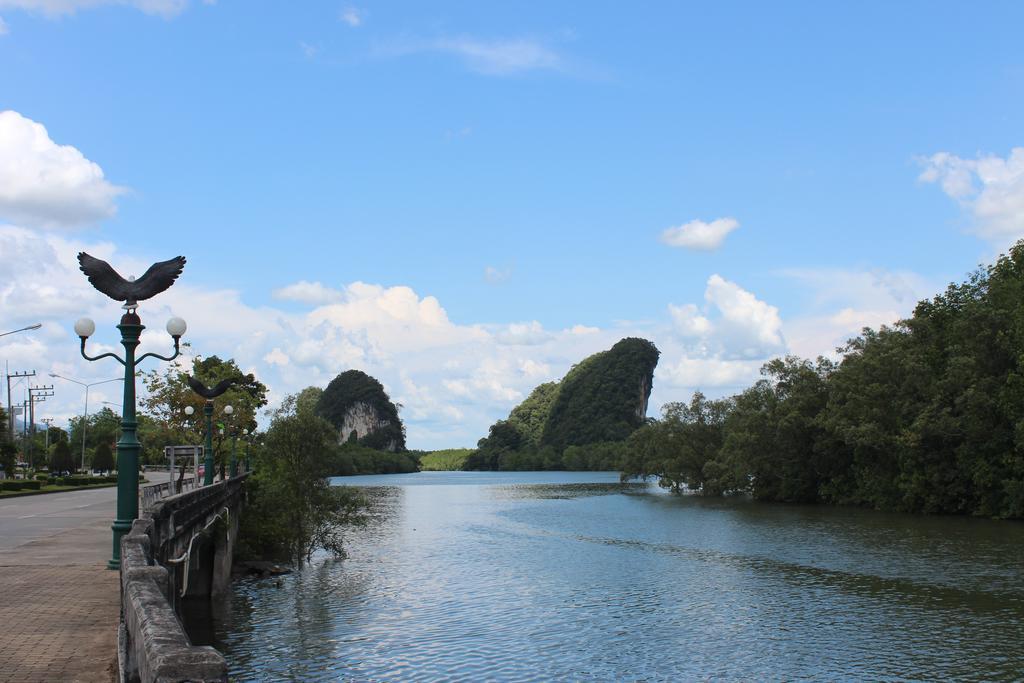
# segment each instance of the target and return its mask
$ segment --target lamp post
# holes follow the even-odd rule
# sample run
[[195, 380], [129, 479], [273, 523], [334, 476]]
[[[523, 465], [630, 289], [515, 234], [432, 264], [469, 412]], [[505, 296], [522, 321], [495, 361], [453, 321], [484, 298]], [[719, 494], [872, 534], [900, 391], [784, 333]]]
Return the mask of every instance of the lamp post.
[[[231, 429], [232, 441], [232, 446], [230, 462], [230, 469], [229, 476], [233, 478], [238, 475], [237, 458], [237, 429]], [[232, 406], [229, 405], [224, 408], [224, 413], [230, 416], [234, 410]]]
[[180, 353], [180, 339], [187, 329], [186, 321], [174, 316], [168, 322], [165, 328], [174, 341], [174, 354], [167, 357], [154, 353], [147, 353], [136, 359], [135, 352], [144, 327], [136, 311], [137, 304], [129, 301], [118, 326], [121, 336], [121, 342], [125, 350], [123, 359], [114, 353], [106, 353], [93, 357], [86, 354], [86, 340], [95, 332], [95, 322], [85, 317], [75, 323], [75, 331], [81, 342], [80, 353], [86, 360], [95, 361], [109, 357], [114, 358], [124, 366], [124, 389], [122, 407], [122, 433], [117, 445], [117, 468], [118, 472], [117, 515], [112, 525], [113, 537], [113, 550], [112, 559], [108, 561], [108, 569], [120, 569], [120, 541], [138, 515], [138, 483], [139, 475], [138, 458], [141, 447], [137, 437], [135, 382], [135, 371], [137, 364], [150, 357], [172, 362]]
[[80, 385], [85, 387], [85, 405], [83, 413], [82, 430], [81, 465], [81, 469], [85, 471], [85, 459], [86, 439], [88, 408], [89, 387], [106, 383], [118, 381], [124, 381], [124, 378], [116, 378], [89, 383], [82, 382], [56, 373], [49, 373], [51, 377], [63, 379]]
[[243, 429], [242, 434], [245, 441], [246, 447], [245, 457], [244, 461], [245, 465], [245, 469], [246, 473], [251, 472], [250, 447], [251, 445], [251, 436], [248, 429]]
[[0, 337], [12, 334], [19, 332], [39, 329], [41, 327], [41, 323], [37, 323], [32, 325], [8, 332], [0, 333]]
[[[204, 478], [203, 485], [207, 486], [214, 483], [214, 472], [215, 466], [212, 443], [214, 403], [212, 398], [208, 398], [205, 403], [203, 411], [206, 424], [205, 442], [204, 449], [205, 453], [204, 458]], [[224, 414], [229, 415], [233, 414], [233, 407], [227, 404], [223, 409]], [[194, 408], [191, 406], [186, 406], [184, 410], [185, 414], [190, 416], [194, 414]]]

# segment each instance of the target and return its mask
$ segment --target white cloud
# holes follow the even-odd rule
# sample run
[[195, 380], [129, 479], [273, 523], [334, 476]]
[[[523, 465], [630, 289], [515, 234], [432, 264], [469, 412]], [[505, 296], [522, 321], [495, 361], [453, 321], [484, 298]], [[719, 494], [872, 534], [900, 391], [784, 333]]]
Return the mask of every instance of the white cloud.
[[[561, 378], [573, 364], [629, 335], [652, 339], [662, 352], [651, 402], [652, 415], [662, 401], [685, 400], [694, 388], [718, 395], [736, 392], [757, 379], [757, 370], [770, 354], [784, 352], [791, 334], [829, 350], [832, 340], [813, 337], [813, 330], [801, 328], [802, 320], [786, 321], [784, 340], [777, 309], [718, 275], [708, 278], [703, 305], [671, 306], [662, 321], [618, 324], [605, 328], [574, 325], [550, 331], [538, 321], [497, 324], [458, 323], [450, 318], [439, 300], [408, 287], [353, 282], [335, 289], [308, 280], [277, 289], [275, 295], [299, 306], [252, 306], [236, 290], [198, 286], [189, 273], [202, 254], [196, 254], [175, 286], [141, 306], [140, 314], [147, 325], [141, 351], [167, 352], [171, 345], [162, 325], [173, 314], [188, 320], [189, 355], [233, 357], [241, 368], [250, 368], [269, 386], [272, 403], [309, 385], [323, 386], [344, 369], [361, 369], [378, 378], [402, 405], [411, 447], [440, 447], [474, 444], [495, 420], [503, 417], [540, 383]], [[108, 261], [121, 272], [138, 272], [169, 254], [123, 254], [107, 243], [87, 243], [56, 234], [0, 225], [0, 253], [18, 254], [18, 258], [0, 260], [0, 331], [42, 321], [43, 330], [0, 338], [0, 359], [9, 359], [12, 369], [35, 369], [42, 375], [52, 371], [89, 382], [116, 376], [120, 367], [114, 362], [88, 363], [77, 356], [78, 343], [71, 328], [76, 317], [88, 316], [97, 321], [97, 334], [88, 342], [93, 352], [120, 350], [115, 323], [121, 312], [117, 304], [95, 291], [77, 268], [76, 253], [83, 249]], [[894, 296], [910, 302], [918, 285], [911, 278], [881, 273], [862, 281], [860, 275], [839, 276], [825, 271], [800, 271], [796, 274], [811, 290], [828, 281], [865, 293], [851, 301], [826, 291], [818, 330], [860, 325], [873, 310], [885, 312]], [[62, 422], [81, 411], [82, 394], [69, 384], [45, 405], [45, 415]], [[142, 370], [167, 367], [161, 362], [147, 361]], [[191, 358], [182, 358], [177, 365], [186, 368]]]
[[365, 17], [365, 11], [359, 9], [353, 6], [344, 7], [339, 14], [339, 19], [349, 26], [354, 28], [362, 25]]
[[319, 51], [318, 47], [307, 43], [303, 41], [299, 41], [299, 46], [302, 51], [304, 55], [307, 59], [313, 59], [317, 55]]
[[540, 43], [531, 39], [484, 40], [468, 38], [438, 40], [434, 45], [437, 50], [454, 54], [465, 60], [469, 67], [481, 73], [499, 75], [507, 75], [529, 71], [557, 69], [561, 63], [559, 55]]
[[709, 251], [719, 248], [728, 234], [739, 227], [739, 223], [736, 219], [729, 217], [715, 219], [709, 223], [698, 220], [694, 220], [680, 226], [668, 228], [661, 233], [661, 241], [670, 246], [698, 250]]
[[678, 331], [685, 337], [704, 337], [712, 331], [712, 324], [708, 318], [699, 314], [697, 306], [693, 304], [686, 304], [682, 306], [675, 306], [670, 304], [669, 309], [671, 317]]
[[271, 351], [264, 356], [263, 360], [269, 364], [283, 366], [290, 364], [290, 357], [278, 347], [274, 347]]
[[335, 303], [343, 300], [344, 296], [343, 292], [327, 287], [319, 282], [301, 281], [273, 291], [274, 298], [281, 300], [288, 300], [311, 304]]
[[56, 144], [49, 136], [44, 126], [11, 110], [0, 112], [0, 218], [29, 225], [49, 228], [68, 227], [90, 223], [112, 216], [116, 210], [114, 199], [125, 191], [105, 180], [102, 169], [72, 146]]
[[701, 390], [708, 394], [709, 388], [714, 393], [734, 393], [751, 385], [758, 379], [760, 368], [763, 364], [764, 360], [750, 361], [727, 360], [719, 358], [697, 358], [683, 357], [675, 363], [665, 363], [659, 366], [656, 376], [656, 383], [660, 380], [667, 382], [678, 389]]
[[80, 10], [85, 10], [108, 5], [117, 5], [133, 7], [145, 13], [169, 18], [181, 13], [188, 6], [188, 0], [0, 0], [0, 9], [16, 9], [39, 12], [49, 17], [56, 17], [73, 14]]
[[943, 151], [921, 161], [925, 167], [919, 178], [923, 182], [937, 183], [948, 196], [955, 200], [973, 217], [975, 233], [1000, 248], [1024, 236], [1024, 147], [1017, 147], [1005, 158], [993, 155], [979, 156], [974, 159], [965, 159]]
[[552, 339], [552, 335], [544, 330], [542, 325], [537, 321], [532, 321], [528, 323], [512, 323], [497, 331], [494, 336], [499, 343], [509, 345], [535, 345], [544, 343]]
[[1, 16], [0, 19], [0, 36], [7, 35], [9, 32], [9, 28], [7, 24]]
[[[764, 359], [785, 351], [786, 345], [782, 333], [782, 322], [777, 308], [766, 303], [736, 284], [714, 274], [708, 279], [704, 297], [710, 311], [702, 312], [694, 303], [680, 306], [669, 305], [669, 312], [677, 332], [682, 337], [691, 341], [691, 348], [696, 351], [727, 359]], [[711, 309], [718, 315], [709, 317]]]
[[497, 284], [508, 280], [511, 276], [511, 268], [506, 268], [502, 269], [492, 266], [488, 266], [485, 268], [484, 277], [485, 281], [491, 284]]
[[803, 357], [813, 358], [819, 355], [836, 358], [835, 350], [849, 339], [860, 334], [864, 327], [878, 328], [882, 325], [891, 325], [900, 319], [909, 316], [919, 301], [932, 296], [941, 289], [941, 283], [933, 282], [911, 271], [889, 271], [881, 269], [860, 270], [832, 268], [815, 269], [787, 269], [778, 273], [795, 281], [811, 294], [810, 311], [802, 316], [786, 321], [784, 327], [791, 351]]
[[560, 55], [542, 42], [532, 38], [484, 39], [465, 36], [452, 38], [442, 38], [434, 40], [404, 40], [378, 46], [376, 54], [383, 57], [396, 57], [424, 53], [439, 53], [452, 55], [458, 58], [471, 70], [486, 75], [507, 76], [536, 71], [566, 71], [566, 63]]

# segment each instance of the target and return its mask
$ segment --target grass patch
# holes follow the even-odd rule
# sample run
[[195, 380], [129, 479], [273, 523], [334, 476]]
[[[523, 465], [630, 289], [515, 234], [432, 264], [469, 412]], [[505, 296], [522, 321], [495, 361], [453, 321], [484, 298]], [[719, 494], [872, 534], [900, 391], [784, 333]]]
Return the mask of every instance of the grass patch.
[[473, 453], [474, 449], [464, 448], [448, 449], [427, 452], [420, 458], [420, 468], [424, 471], [454, 471], [461, 470], [469, 455]]
[[[86, 485], [46, 485], [37, 490], [0, 491], [0, 499], [11, 497], [16, 497], [70, 491], [98, 489], [117, 486], [117, 482], [103, 482], [98, 484]], [[140, 481], [140, 485], [146, 482]]]

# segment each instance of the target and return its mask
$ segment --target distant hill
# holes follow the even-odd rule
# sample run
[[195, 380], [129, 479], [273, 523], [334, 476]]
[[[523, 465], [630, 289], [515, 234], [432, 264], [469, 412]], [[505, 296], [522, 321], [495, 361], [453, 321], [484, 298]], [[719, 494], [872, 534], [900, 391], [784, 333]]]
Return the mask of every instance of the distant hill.
[[332, 380], [324, 391], [317, 405], [317, 413], [329, 421], [338, 431], [338, 443], [354, 443], [368, 448], [393, 452], [406, 450], [405, 431], [396, 406], [391, 401], [380, 382], [371, 376], [359, 370], [349, 370], [340, 374]]
[[660, 353], [652, 342], [637, 338], [624, 338], [608, 350], [592, 355], [573, 367], [561, 381], [539, 385], [522, 403], [512, 410], [508, 418], [492, 425], [486, 438], [480, 440], [477, 451], [466, 460], [465, 469], [514, 469], [557, 468], [563, 466], [562, 453], [569, 447], [622, 441], [644, 423], [654, 372]]

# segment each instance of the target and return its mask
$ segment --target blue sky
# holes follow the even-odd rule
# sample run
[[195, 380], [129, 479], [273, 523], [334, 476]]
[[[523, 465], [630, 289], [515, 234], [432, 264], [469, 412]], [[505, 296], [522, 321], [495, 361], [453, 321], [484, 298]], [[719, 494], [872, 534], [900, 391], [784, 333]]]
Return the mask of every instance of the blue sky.
[[[180, 285], [150, 307], [155, 318], [173, 312], [187, 317], [195, 352], [235, 357], [271, 384], [274, 399], [355, 366], [377, 375], [402, 403], [412, 446], [470, 445], [537, 383], [562, 376], [570, 364], [630, 333], [650, 337], [663, 351], [650, 412], [699, 388], [710, 394], [733, 393], [756, 377], [758, 364], [778, 353], [824, 354], [863, 325], [888, 323], [1024, 234], [1024, 150], [1024, 49], [1019, 38], [1024, 9], [1019, 3], [653, 3], [637, 6], [616, 3], [303, 3], [64, 0], [0, 0], [0, 130], [0, 224], [7, 285], [0, 320], [5, 329], [44, 318], [41, 333], [0, 338], [0, 360], [92, 378], [104, 370], [74, 358], [73, 302], [102, 323], [117, 311], [84, 289], [72, 297], [45, 289], [80, 287], [72, 253], [85, 247], [137, 268], [182, 252], [190, 259]], [[51, 404], [61, 418], [79, 409], [76, 386]], [[90, 178], [55, 182], [53, 168], [79, 170]], [[82, 159], [62, 159], [58, 145], [77, 149]], [[44, 128], [44, 143], [28, 144], [35, 124]], [[61, 267], [30, 265], [52, 253]]]

